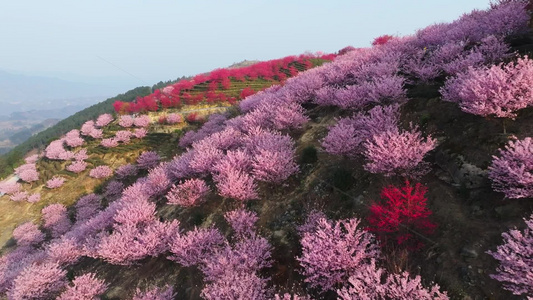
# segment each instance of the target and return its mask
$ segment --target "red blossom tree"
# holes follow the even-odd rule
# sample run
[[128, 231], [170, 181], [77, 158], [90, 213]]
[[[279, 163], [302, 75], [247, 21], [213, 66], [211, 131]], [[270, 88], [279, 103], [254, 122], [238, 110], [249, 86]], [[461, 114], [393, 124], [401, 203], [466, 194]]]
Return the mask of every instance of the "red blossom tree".
[[435, 223], [431, 222], [429, 218], [432, 213], [426, 206], [427, 198], [424, 196], [428, 189], [419, 183], [412, 186], [407, 180], [404, 186], [400, 188], [393, 186], [385, 187], [381, 193], [382, 203], [374, 203], [370, 208], [370, 215], [368, 218], [370, 225], [369, 230], [376, 233], [383, 243], [382, 245], [386, 246], [388, 242], [393, 241], [399, 245], [414, 249], [420, 248], [423, 244], [419, 241], [413, 232], [415, 231], [424, 234], [432, 234], [437, 226]]

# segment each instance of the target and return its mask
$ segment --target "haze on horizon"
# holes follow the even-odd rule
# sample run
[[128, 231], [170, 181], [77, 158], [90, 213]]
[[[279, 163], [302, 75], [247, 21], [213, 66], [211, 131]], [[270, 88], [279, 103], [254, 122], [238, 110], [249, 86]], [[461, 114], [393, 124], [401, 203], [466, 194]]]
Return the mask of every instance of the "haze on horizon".
[[24, 75], [54, 77], [64, 80], [98, 84], [129, 86], [151, 85], [158, 82], [205, 72], [244, 60], [266, 60], [311, 51], [335, 52], [346, 46], [365, 47], [376, 37], [384, 34], [401, 35], [413, 34], [415, 30], [437, 22], [448, 22], [474, 9], [488, 8], [489, 0], [375, 1], [304, 1], [211, 1], [152, 1], [124, 0], [108, 1], [102, 0], [86, 1], [48, 0], [3, 1], [0, 11], [0, 38], [3, 44], [0, 57], [0, 69]]

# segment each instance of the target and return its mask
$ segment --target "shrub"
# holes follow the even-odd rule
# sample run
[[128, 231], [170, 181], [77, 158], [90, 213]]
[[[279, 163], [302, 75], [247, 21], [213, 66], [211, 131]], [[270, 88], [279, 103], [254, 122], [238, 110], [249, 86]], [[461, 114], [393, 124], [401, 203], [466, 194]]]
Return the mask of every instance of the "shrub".
[[381, 198], [386, 202], [372, 204], [370, 208], [370, 215], [368, 219], [370, 226], [369, 230], [376, 233], [383, 243], [382, 245], [386, 245], [390, 238], [395, 241], [398, 245], [410, 247], [412, 249], [420, 248], [423, 244], [414, 237], [411, 231], [415, 230], [424, 234], [432, 234], [437, 226], [428, 219], [432, 213], [426, 206], [427, 199], [425, 195], [427, 188], [418, 183], [412, 186], [407, 180], [405, 186], [400, 188], [393, 186], [385, 187], [381, 193]]
[[504, 244], [498, 246], [496, 251], [487, 251], [493, 258], [499, 261], [499, 265], [497, 269], [498, 273], [489, 275], [502, 283], [504, 288], [510, 291], [515, 295], [524, 295], [530, 297], [533, 295], [533, 278], [530, 273], [533, 267], [533, 214], [528, 219], [524, 219], [527, 226], [523, 231], [513, 229], [502, 234]]
[[489, 177], [492, 181], [492, 186], [494, 190], [504, 193], [507, 198], [529, 198], [533, 197], [533, 140], [529, 136], [522, 140], [511, 141], [506, 145], [504, 150], [499, 149], [500, 157], [494, 156], [492, 163], [489, 167]]
[[436, 144], [436, 140], [428, 136], [424, 142], [419, 131], [415, 128], [410, 131], [389, 130], [372, 136], [372, 138], [364, 143], [366, 149], [364, 154], [368, 162], [363, 166], [366, 170], [372, 173], [381, 173], [386, 176], [390, 176], [395, 174], [407, 177], [417, 178], [423, 175], [429, 171], [427, 167], [419, 164], [423, 161], [425, 154], [435, 148]]
[[367, 264], [373, 259], [377, 258], [379, 254], [379, 248], [374, 242], [373, 235], [363, 230], [358, 228], [360, 221], [356, 218], [338, 221], [334, 223], [323, 218], [319, 220], [315, 230], [304, 233], [301, 242], [303, 248], [301, 256], [297, 258], [303, 268], [301, 272], [306, 278], [305, 282], [309, 283], [311, 287], [320, 289], [322, 292], [332, 289], [339, 284], [343, 284], [347, 283], [349, 277]]
[[167, 195], [168, 204], [172, 204], [184, 206], [195, 206], [199, 204], [204, 201], [205, 196], [209, 193], [209, 189], [206, 184], [204, 180], [200, 179], [189, 179], [177, 185], [174, 185]]

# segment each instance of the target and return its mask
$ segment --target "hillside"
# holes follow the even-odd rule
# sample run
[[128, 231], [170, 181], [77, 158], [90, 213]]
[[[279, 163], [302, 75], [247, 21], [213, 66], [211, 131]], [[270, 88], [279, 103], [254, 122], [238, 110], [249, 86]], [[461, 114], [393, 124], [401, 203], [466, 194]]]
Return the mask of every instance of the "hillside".
[[0, 202], [5, 212], [0, 219], [2, 258], [0, 262], [0, 293], [11, 299], [37, 298], [80, 299], [82, 294], [109, 299], [520, 299], [533, 296], [533, 209], [533, 59], [533, 35], [528, 25], [530, 16], [523, 1], [504, 1], [484, 11], [474, 11], [449, 24], [434, 24], [406, 37], [379, 36], [370, 48], [345, 48], [336, 55], [302, 55], [230, 69], [221, 69], [162, 86], [133, 99], [126, 94], [113, 100], [114, 114], [98, 114], [48, 144], [39, 155], [26, 156], [26, 162], [15, 170], [20, 184], [0, 183]]

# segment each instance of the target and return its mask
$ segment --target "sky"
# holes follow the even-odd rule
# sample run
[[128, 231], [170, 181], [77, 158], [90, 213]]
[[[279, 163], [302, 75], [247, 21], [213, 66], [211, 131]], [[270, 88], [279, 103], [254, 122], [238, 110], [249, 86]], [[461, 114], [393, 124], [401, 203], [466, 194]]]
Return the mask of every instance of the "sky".
[[91, 83], [126, 84], [134, 87], [206, 72], [245, 60], [267, 60], [307, 52], [335, 52], [346, 46], [367, 47], [375, 37], [385, 34], [407, 35], [435, 22], [449, 22], [474, 9], [486, 9], [490, 0], [348, 0], [344, 1], [248, 0], [175, 0], [171, 1], [109, 0], [76, 1], [68, 0], [13, 0], [0, 2], [0, 69], [21, 74], [55, 77], [66, 80]]

